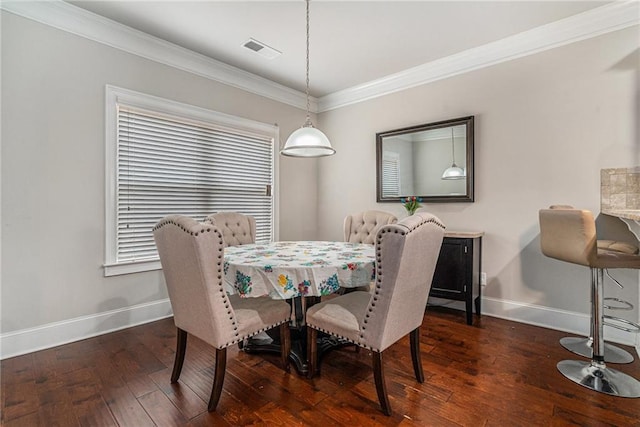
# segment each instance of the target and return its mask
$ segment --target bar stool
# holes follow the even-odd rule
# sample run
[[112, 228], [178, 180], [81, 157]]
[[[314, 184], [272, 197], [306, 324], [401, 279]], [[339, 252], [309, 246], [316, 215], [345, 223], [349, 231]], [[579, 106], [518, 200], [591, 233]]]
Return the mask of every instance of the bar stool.
[[[566, 349], [576, 354], [587, 358], [591, 358], [593, 353], [593, 321], [594, 317], [592, 312], [591, 316], [590, 333], [589, 337], [564, 337], [560, 339], [560, 344]], [[609, 363], [624, 364], [633, 362], [634, 358], [632, 354], [621, 348], [612, 344], [604, 342], [604, 360]], [[597, 240], [597, 250], [602, 251], [619, 252], [627, 254], [638, 254], [638, 247], [627, 243], [610, 240]], [[628, 310], [633, 309], [632, 305], [625, 301], [621, 301], [615, 298], [604, 298], [605, 301], [613, 301], [623, 304], [618, 306], [608, 305], [605, 304], [604, 309], [621, 310]], [[634, 330], [622, 326], [614, 322], [624, 323], [625, 319], [605, 315], [605, 318], [611, 319], [611, 322], [605, 322], [606, 325], [630, 332], [634, 332]], [[575, 209], [572, 205], [551, 205], [548, 209]], [[607, 270], [607, 274], [620, 288], [624, 288], [619, 282], [609, 275]]]
[[544, 255], [560, 260], [589, 267], [591, 271], [591, 313], [593, 348], [590, 362], [571, 360], [560, 361], [557, 365], [558, 370], [566, 377], [580, 385], [599, 392], [622, 397], [640, 397], [640, 381], [626, 374], [606, 366], [604, 356], [605, 347], [603, 334], [604, 318], [604, 302], [603, 291], [604, 269], [619, 268], [640, 269], [640, 256], [611, 251], [598, 250], [597, 245], [595, 222], [591, 211], [574, 209], [545, 209], [539, 211], [541, 249]]

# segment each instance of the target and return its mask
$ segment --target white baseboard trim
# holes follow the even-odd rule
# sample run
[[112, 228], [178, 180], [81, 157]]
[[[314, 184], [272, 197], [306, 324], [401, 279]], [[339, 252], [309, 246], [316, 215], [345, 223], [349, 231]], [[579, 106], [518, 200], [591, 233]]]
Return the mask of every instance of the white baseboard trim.
[[[96, 314], [11, 332], [0, 335], [0, 360], [45, 349], [127, 328], [172, 316], [169, 299], [160, 300]], [[530, 304], [487, 297], [482, 297], [482, 314], [513, 321], [586, 336], [589, 328], [589, 315]], [[640, 335], [632, 334], [606, 326], [605, 333], [607, 341], [636, 347], [634, 348], [640, 358]], [[441, 304], [451, 308], [464, 310], [464, 303], [462, 302], [431, 298], [429, 302], [437, 305]]]
[[[533, 304], [527, 304], [506, 300], [482, 297], [482, 313], [495, 317], [567, 332], [579, 335], [588, 335], [589, 331], [590, 315], [582, 313], [573, 312], [541, 306]], [[605, 336], [607, 341], [635, 347], [636, 336], [634, 334], [610, 327], [605, 326]]]
[[49, 348], [146, 323], [172, 316], [172, 312], [169, 299], [164, 299], [156, 301], [76, 318], [11, 332], [0, 335], [0, 359], [4, 359]]
[[[523, 323], [585, 336], [589, 334], [589, 324], [590, 316], [587, 314], [551, 308], [543, 306], [487, 297], [482, 297], [481, 309], [482, 314], [507, 320]], [[640, 357], [640, 336], [610, 327], [605, 327], [605, 336], [607, 341], [635, 347], [638, 357]], [[465, 310], [464, 302], [430, 298], [430, 303], [437, 305], [444, 305], [451, 308]]]

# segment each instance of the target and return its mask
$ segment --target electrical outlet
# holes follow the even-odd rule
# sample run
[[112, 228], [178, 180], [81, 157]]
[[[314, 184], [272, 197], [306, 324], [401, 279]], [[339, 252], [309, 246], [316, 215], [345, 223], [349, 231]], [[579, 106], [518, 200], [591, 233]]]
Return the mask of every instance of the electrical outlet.
[[480, 285], [482, 286], [486, 286], [487, 284], [487, 277], [485, 272], [481, 272], [480, 279]]

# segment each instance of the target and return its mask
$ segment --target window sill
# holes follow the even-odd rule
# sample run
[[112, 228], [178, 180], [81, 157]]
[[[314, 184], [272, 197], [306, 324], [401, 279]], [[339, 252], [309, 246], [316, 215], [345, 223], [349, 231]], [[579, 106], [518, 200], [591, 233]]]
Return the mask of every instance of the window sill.
[[161, 262], [157, 259], [153, 259], [151, 260], [137, 261], [113, 264], [104, 264], [104, 276], [107, 277], [127, 274], [143, 272], [157, 270], [161, 270]]

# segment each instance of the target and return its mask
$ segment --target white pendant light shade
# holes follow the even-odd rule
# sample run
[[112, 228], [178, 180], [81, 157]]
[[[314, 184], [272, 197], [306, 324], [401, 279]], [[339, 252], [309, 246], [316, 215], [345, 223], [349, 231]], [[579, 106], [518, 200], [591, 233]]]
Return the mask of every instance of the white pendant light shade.
[[285, 156], [298, 157], [317, 157], [333, 155], [335, 151], [331, 146], [330, 142], [324, 133], [312, 126], [305, 126], [295, 131], [290, 135], [280, 153]]
[[455, 180], [464, 179], [466, 175], [463, 169], [459, 167], [454, 163], [453, 162], [452, 166], [446, 169], [443, 174], [442, 177], [443, 180]]

